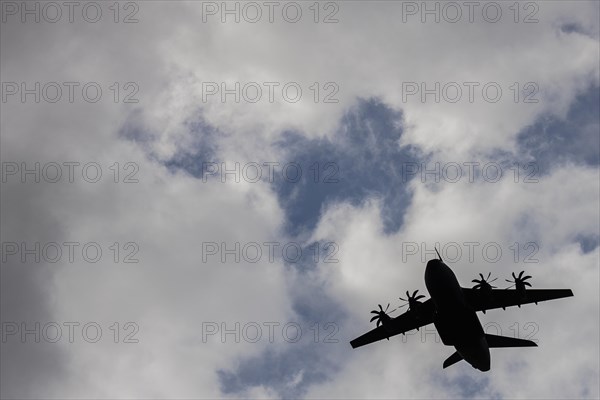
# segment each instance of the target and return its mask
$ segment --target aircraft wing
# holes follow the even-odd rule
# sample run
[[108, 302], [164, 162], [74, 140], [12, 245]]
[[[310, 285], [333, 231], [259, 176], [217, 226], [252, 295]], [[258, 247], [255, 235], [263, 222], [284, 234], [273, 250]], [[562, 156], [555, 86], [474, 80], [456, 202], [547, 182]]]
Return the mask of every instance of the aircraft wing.
[[479, 289], [462, 288], [466, 300], [475, 311], [483, 311], [491, 309], [502, 308], [513, 306], [519, 306], [523, 304], [536, 303], [544, 301], [573, 296], [572, 290], [568, 289], [527, 289], [524, 293], [520, 292], [515, 289], [493, 289], [487, 294], [483, 291]]
[[432, 323], [435, 310], [435, 307], [431, 299], [422, 303], [417, 314], [412, 311], [408, 311], [389, 321], [355, 339], [350, 342], [353, 348], [359, 347], [409, 331], [420, 327]]

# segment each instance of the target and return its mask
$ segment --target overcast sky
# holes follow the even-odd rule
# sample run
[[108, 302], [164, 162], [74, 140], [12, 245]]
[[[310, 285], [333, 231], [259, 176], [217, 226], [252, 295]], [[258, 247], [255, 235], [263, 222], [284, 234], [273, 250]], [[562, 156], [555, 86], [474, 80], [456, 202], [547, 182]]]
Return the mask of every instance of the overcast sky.
[[[446, 2], [356, 1], [241, 2], [163, 1], [2, 2], [1, 39], [1, 318], [0, 395], [9, 398], [599, 398], [600, 363], [599, 243], [600, 239], [600, 7], [597, 1]], [[498, 278], [494, 285], [508, 288], [512, 272], [527, 271], [535, 288], [571, 288], [575, 297], [478, 314], [487, 332], [536, 340], [539, 348], [491, 350], [491, 371], [482, 374], [463, 361], [445, 370], [441, 364], [455, 349], [443, 346], [432, 327], [353, 350], [349, 341], [373, 328], [369, 313], [380, 304], [396, 308], [407, 290], [427, 294], [423, 278], [425, 263], [435, 256], [435, 245], [465, 288], [481, 273]]]

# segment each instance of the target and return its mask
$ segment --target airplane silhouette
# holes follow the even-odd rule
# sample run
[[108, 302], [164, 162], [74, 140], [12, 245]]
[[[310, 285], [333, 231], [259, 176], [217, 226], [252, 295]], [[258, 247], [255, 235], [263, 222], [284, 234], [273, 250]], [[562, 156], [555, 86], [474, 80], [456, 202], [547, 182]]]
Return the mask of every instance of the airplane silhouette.
[[377, 327], [350, 342], [351, 346], [355, 348], [397, 335], [433, 323], [444, 345], [455, 347], [456, 351], [444, 361], [443, 368], [447, 368], [463, 359], [480, 371], [490, 371], [490, 353], [489, 348], [538, 346], [534, 341], [485, 333], [475, 312], [487, 310], [531, 303], [573, 296], [571, 289], [525, 289], [532, 284], [525, 281], [532, 276], [523, 276], [523, 271], [517, 276], [512, 272], [514, 281], [506, 281], [514, 284], [515, 289], [498, 289], [490, 285], [494, 280], [490, 281], [480, 274], [481, 279], [471, 281], [477, 283], [473, 288], [461, 287], [454, 273], [443, 261], [436, 249], [438, 258], [428, 261], [425, 272], [425, 283], [431, 298], [423, 302], [418, 301], [423, 295], [416, 296], [417, 290], [412, 295], [407, 291], [407, 299], [399, 298], [407, 303], [400, 307], [409, 306], [406, 312], [394, 318], [387, 315], [388, 306], [385, 310], [379, 305], [380, 311], [373, 310], [374, 317], [370, 321], [377, 320]]

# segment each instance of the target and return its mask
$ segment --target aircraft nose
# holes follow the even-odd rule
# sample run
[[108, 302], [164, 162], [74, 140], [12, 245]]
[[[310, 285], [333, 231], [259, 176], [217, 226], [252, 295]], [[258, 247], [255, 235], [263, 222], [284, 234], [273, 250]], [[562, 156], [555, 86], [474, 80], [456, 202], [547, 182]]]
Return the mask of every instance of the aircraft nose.
[[440, 260], [434, 259], [432, 259], [427, 262], [425, 270], [425, 275], [428, 275], [435, 271], [439, 271], [439, 267], [443, 264]]
[[441, 261], [436, 259], [431, 259], [433, 260], [429, 260], [426, 265], [426, 268], [435, 268], [439, 266], [439, 265], [443, 263]]
[[425, 270], [425, 283], [428, 290], [431, 294], [432, 289], [430, 286], [433, 282], [437, 280], [436, 277], [439, 276], [440, 269], [441, 263], [439, 260], [434, 259], [428, 261]]

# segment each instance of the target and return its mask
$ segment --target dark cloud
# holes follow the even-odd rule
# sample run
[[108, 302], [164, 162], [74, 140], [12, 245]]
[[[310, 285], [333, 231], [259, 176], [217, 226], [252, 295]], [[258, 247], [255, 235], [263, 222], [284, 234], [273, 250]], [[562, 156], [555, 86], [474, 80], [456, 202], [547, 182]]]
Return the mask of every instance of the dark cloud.
[[[231, 370], [219, 370], [218, 375], [223, 393], [230, 394], [244, 395], [248, 389], [263, 386], [275, 391], [280, 398], [298, 398], [304, 395], [311, 385], [318, 384], [331, 379], [339, 369], [335, 362], [340, 346], [348, 347], [347, 340], [339, 333], [347, 319], [344, 307], [327, 294], [327, 284], [314, 275], [318, 267], [314, 260], [311, 250], [317, 242], [302, 248], [303, 258], [296, 263], [286, 263], [286, 268], [290, 271], [288, 285], [294, 316], [289, 318], [302, 328], [302, 337], [298, 343], [288, 343], [278, 351], [268, 348], [260, 354], [242, 360], [237, 367]], [[302, 377], [297, 382], [293, 382], [297, 377]]]
[[600, 162], [600, 124], [598, 113], [600, 106], [600, 87], [594, 85], [578, 96], [571, 105], [565, 118], [547, 114], [540, 117], [531, 125], [522, 130], [517, 137], [520, 156], [536, 163], [539, 168], [539, 175], [546, 175], [554, 168], [567, 163], [588, 166], [598, 166]]
[[[203, 119], [201, 109], [195, 115], [194, 119], [183, 120], [182, 128], [186, 133], [186, 143], [179, 148], [172, 157], [166, 160], [159, 161], [171, 171], [183, 170], [198, 178], [202, 178], [204, 163], [219, 162], [218, 155], [218, 139], [224, 137], [224, 133], [208, 123]], [[151, 158], [158, 158], [152, 147], [161, 135], [156, 128], [148, 126], [145, 121], [143, 109], [137, 109], [132, 112], [122, 126], [118, 133], [119, 137], [135, 142], [144, 149]]]
[[[18, 334], [7, 336], [5, 342], [0, 343], [0, 398], [34, 398], [50, 392], [58, 382], [63, 381], [68, 374], [68, 362], [69, 358], [59, 344], [46, 341], [41, 333], [37, 344], [35, 334], [27, 334], [23, 340], [21, 334], [22, 328], [36, 332], [36, 322], [41, 329], [46, 323], [57, 321], [52, 308], [55, 276], [57, 272], [58, 265], [35, 261], [35, 255], [29, 253], [23, 263], [19, 254], [11, 256], [5, 255], [6, 259], [0, 266], [0, 319], [2, 324], [1, 331], [10, 324], [18, 324]], [[48, 203], [48, 193], [51, 189], [60, 190], [55, 184], [52, 188], [37, 184], [29, 185], [2, 183], [2, 242], [25, 243], [28, 249], [34, 249], [35, 242], [54, 242], [61, 243], [65, 237], [62, 222], [50, 216], [45, 207]]]
[[580, 245], [581, 248], [584, 253], [589, 253], [595, 250], [599, 246], [600, 242], [600, 237], [597, 235], [577, 235], [576, 240]]
[[577, 21], [570, 21], [562, 23], [559, 27], [560, 31], [567, 34], [576, 34], [583, 35], [589, 37], [593, 39], [597, 39], [598, 33], [593, 27], [586, 27], [581, 23]]
[[139, 108], [129, 113], [126, 120], [125, 120], [118, 133], [119, 137], [135, 142], [141, 145], [155, 141], [159, 135], [154, 129], [146, 125], [143, 110]]
[[217, 371], [223, 393], [227, 395], [237, 394], [243, 396], [250, 387], [265, 386], [275, 391], [280, 398], [298, 398], [303, 396], [311, 384], [317, 384], [327, 381], [340, 367], [336, 365], [329, 349], [339, 345], [328, 343], [311, 343], [299, 344], [289, 343], [286, 348], [279, 352], [271, 350], [267, 350], [259, 355], [242, 361], [237, 369], [233, 372], [222, 370]]
[[439, 370], [432, 374], [432, 380], [439, 383], [445, 390], [449, 398], [460, 398], [464, 399], [483, 398], [487, 398], [498, 399], [502, 397], [499, 393], [493, 391], [490, 387], [490, 379], [486, 376], [482, 376], [480, 372], [476, 371], [470, 366], [461, 360], [461, 364], [454, 365], [455, 371], [451, 372], [444, 370]]
[[[402, 114], [377, 100], [361, 100], [355, 108], [347, 112], [340, 122], [340, 126], [333, 138], [308, 139], [297, 133], [287, 132], [276, 145], [285, 153], [287, 159], [298, 163], [304, 172], [298, 182], [291, 182], [297, 175], [291, 176], [287, 180], [280, 175], [273, 184], [286, 215], [286, 231], [292, 236], [314, 229], [324, 207], [333, 202], [346, 201], [356, 206], [375, 196], [383, 201], [384, 226], [389, 231], [397, 230], [401, 225], [404, 212], [411, 199], [402, 177], [402, 163], [415, 160], [410, 150], [400, 148], [399, 141], [402, 134]], [[218, 371], [224, 394], [243, 394], [249, 387], [266, 386], [276, 391], [282, 398], [296, 398], [304, 394], [311, 385], [320, 383], [334, 375], [337, 369], [332, 361], [334, 346], [313, 343], [302, 346], [287, 346], [284, 351], [278, 353], [271, 350], [245, 360], [233, 371]], [[290, 282], [289, 291], [295, 316], [303, 326], [330, 323], [338, 330], [346, 320], [345, 309], [327, 294], [327, 284], [314, 277], [313, 273], [318, 267], [313, 258], [315, 246], [320, 246], [321, 252], [326, 243], [312, 243], [303, 247], [303, 258], [296, 263], [287, 263], [286, 267], [298, 272]], [[302, 380], [292, 387], [285, 383], [302, 373]], [[319, 165], [319, 179], [315, 179], [316, 168], [309, 167]], [[329, 177], [337, 182], [322, 182]], [[327, 169], [321, 169], [326, 165], [334, 166]]]
[[582, 34], [586, 32], [585, 31], [583, 27], [579, 23], [575, 22], [568, 22], [570, 23], [565, 23], [560, 26], [560, 30], [563, 32], [568, 33], [573, 33], [573, 32]]
[[204, 163], [220, 162], [217, 158], [218, 154], [217, 139], [224, 134], [200, 117], [198, 119], [185, 121], [184, 124], [186, 129], [189, 133], [191, 140], [187, 147], [181, 149], [170, 159], [164, 163], [170, 170], [181, 169], [185, 170], [197, 178], [202, 178]]
[[[402, 169], [406, 163], [416, 161], [415, 149], [411, 147], [401, 148], [399, 143], [403, 130], [403, 116], [401, 112], [393, 109], [376, 99], [363, 99], [352, 109], [346, 112], [332, 138], [309, 139], [299, 132], [286, 131], [274, 145], [282, 155], [272, 183], [286, 216], [285, 229], [292, 237], [314, 229], [324, 208], [331, 203], [346, 201], [355, 206], [359, 206], [367, 199], [378, 198], [383, 201], [382, 219], [387, 233], [399, 230], [406, 208], [410, 203], [411, 197], [406, 188], [406, 180]], [[187, 122], [193, 141], [189, 146], [179, 149], [172, 158], [163, 163], [171, 169], [182, 169], [198, 178], [202, 177], [202, 167], [204, 162], [220, 162], [216, 143], [217, 137], [226, 135], [200, 118], [192, 122]], [[152, 138], [150, 134], [142, 135], [135, 118], [123, 128], [121, 135], [137, 142], [144, 142]], [[269, 179], [265, 172], [263, 180]]]
[[[567, 42], [549, 43], [546, 29], [524, 30], [507, 18], [510, 30], [499, 36], [488, 25], [463, 24], [466, 30], [441, 23], [416, 30], [397, 22], [397, 14], [357, 2], [345, 5], [339, 30], [325, 24], [327, 36], [310, 21], [308, 31], [299, 31], [288, 24], [274, 24], [282, 29], [250, 35], [249, 25], [201, 24], [199, 7], [154, 5], [146, 1], [140, 11], [140, 24], [112, 24], [109, 13], [103, 24], [19, 24], [17, 19], [3, 26], [2, 45], [2, 69], [11, 80], [139, 80], [145, 107], [159, 109], [167, 121], [177, 123], [181, 105], [190, 105], [184, 95], [198, 91], [192, 85], [171, 93], [178, 100], [174, 106], [158, 95], [164, 83], [181, 81], [180, 71], [206, 80], [250, 76], [305, 78], [335, 71], [349, 98], [364, 91], [367, 78], [370, 93], [383, 93], [388, 99], [398, 88], [398, 77], [447, 77], [448, 70], [500, 78], [510, 69], [496, 60], [529, 60], [517, 72], [542, 66], [551, 76], [568, 83], [590, 70], [589, 59], [576, 66], [553, 61], [575, 56], [581, 50]], [[415, 160], [412, 149], [398, 147], [403, 133], [401, 113], [374, 99], [362, 101], [345, 115], [332, 138], [307, 139], [298, 132], [288, 132], [273, 146], [286, 156], [282, 161], [299, 162], [304, 173], [299, 183], [276, 181], [272, 186], [285, 213], [285, 233], [293, 237], [314, 230], [326, 205], [343, 201], [359, 207], [366, 199], [379, 198], [383, 207], [381, 216], [387, 234], [399, 230], [411, 199], [402, 176], [401, 163]], [[3, 398], [75, 397], [100, 387], [107, 391], [106, 398], [125, 392], [137, 397], [163, 397], [176, 393], [180, 386], [200, 385], [185, 374], [191, 370], [181, 353], [188, 354], [199, 367], [196, 377], [206, 373], [212, 358], [195, 357], [194, 349], [180, 348], [181, 342], [149, 341], [145, 357], [128, 369], [126, 352], [102, 360], [93, 358], [92, 353], [82, 355], [91, 380], [81, 382], [72, 359], [53, 344], [12, 344], [1, 347], [1, 394]], [[52, 241], [68, 240], [81, 224], [94, 233], [110, 225], [113, 230], [158, 236], [157, 252], [176, 263], [193, 251], [168, 253], [170, 233], [185, 229], [165, 222], [138, 225], [147, 231], [131, 230], [156, 210], [170, 210], [175, 225], [196, 211], [170, 199], [161, 199], [158, 192], [172, 187], [160, 185], [145, 193], [153, 208], [136, 198], [118, 203], [108, 189], [93, 207], [82, 194], [76, 193], [70, 227], [50, 216], [71, 197], [59, 192], [49, 198], [39, 191], [25, 193], [3, 184], [2, 189], [2, 240]], [[132, 145], [113, 149], [105, 145], [115, 140], [112, 129], [123, 108], [77, 108], [35, 104], [35, 109], [23, 108], [20, 123], [14, 123], [17, 113], [9, 112], [2, 125], [4, 158], [61, 157], [125, 156]], [[349, 352], [347, 341], [340, 340], [339, 346], [301, 342], [240, 360], [239, 366], [217, 372], [224, 394], [244, 394], [246, 389], [264, 384], [283, 397], [301, 397], [310, 386], [333, 379], [338, 369], [347, 366], [334, 353], [340, 347]], [[57, 318], [52, 312], [73, 302], [86, 304], [81, 310], [112, 311], [94, 298], [87, 300], [51, 285], [57, 278], [53, 265], [2, 264], [2, 321], [47, 321]], [[225, 134], [199, 117], [181, 123], [182, 136], [174, 138], [149, 122], [142, 108], [131, 114], [119, 137], [136, 143], [154, 159], [156, 146], [167, 143], [179, 146], [173, 157], [159, 161], [173, 171], [185, 171], [199, 179], [203, 162], [219, 162], [219, 138]], [[343, 330], [344, 308], [328, 294], [328, 285], [319, 276], [321, 266], [307, 258], [296, 264], [288, 264], [290, 302], [295, 316], [305, 327], [315, 320], [338, 322]], [[597, 129], [585, 112], [572, 116], [574, 130], [588, 125], [586, 132], [577, 132], [570, 143], [550, 134], [524, 130], [522, 140], [523, 157], [529, 156], [541, 163], [567, 160], [597, 167]], [[126, 310], [135, 299], [146, 305], [157, 327], [171, 320], [154, 313], [157, 304], [141, 302], [148, 287], [138, 279], [117, 281], [135, 291], [113, 299]], [[484, 396], [488, 382], [467, 376], [427, 383], [446, 382], [453, 397]], [[170, 278], [161, 281], [182, 291], [191, 286], [198, 293], [213, 283], [207, 279], [198, 280], [148, 261]], [[175, 305], [185, 316], [184, 325], [206, 310], [201, 304], [175, 299], [159, 306]], [[251, 108], [252, 123], [274, 127], [263, 112]], [[217, 105], [210, 121], [224, 120], [216, 114], [237, 117], [226, 104]], [[236, 279], [228, 280], [227, 290], [252, 287], [254, 282]], [[81, 275], [81, 285], [99, 286], [91, 274]], [[581, 34], [580, 24], [564, 25], [564, 33]], [[561, 14], [589, 14], [587, 6], [576, 13], [570, 4]], [[319, 162], [319, 182], [313, 182], [310, 167]], [[235, 235], [238, 221], [219, 222]], [[589, 380], [595, 384], [581, 395], [597, 395], [597, 379]], [[355, 388], [355, 382], [338, 380], [334, 386]], [[547, 116], [546, 124], [556, 126], [565, 121]], [[338, 183], [321, 181], [336, 170]], [[51, 125], [66, 114], [64, 129]], [[580, 239], [585, 252], [592, 240], [586, 236]], [[501, 111], [491, 125], [508, 117]], [[466, 32], [475, 39], [462, 46]], [[504, 39], [509, 46], [497, 46], [496, 38]], [[375, 380], [374, 371], [364, 371], [364, 375]], [[546, 14], [548, 20], [557, 13], [550, 8]], [[116, 207], [125, 207], [120, 213], [109, 214]], [[593, 364], [592, 378], [597, 377], [597, 364]], [[183, 381], [168, 380], [169, 372]], [[305, 121], [314, 121], [314, 113], [308, 113]], [[198, 231], [208, 231], [212, 227], [199, 225]], [[355, 51], [344, 51], [350, 42]], [[127, 372], [120, 377], [114, 375], [118, 370]], [[323, 162], [335, 162], [333, 170]], [[209, 350], [220, 355], [221, 347]], [[413, 120], [418, 124], [424, 122], [422, 117]], [[380, 21], [376, 30], [371, 22]], [[88, 218], [98, 212], [99, 219]], [[446, 115], [440, 121], [451, 122]]]
[[[386, 232], [396, 231], [402, 224], [404, 213], [411, 200], [403, 174], [403, 163], [415, 162], [414, 148], [401, 148], [399, 143], [403, 130], [403, 116], [401, 112], [393, 109], [376, 99], [359, 100], [358, 105], [346, 113], [341, 120], [339, 128], [332, 138], [309, 139], [295, 132], [287, 132], [277, 144], [289, 159], [299, 163], [305, 171], [300, 182], [293, 183], [282, 179], [275, 182], [275, 188], [287, 218], [286, 230], [293, 235], [312, 230], [316, 225], [325, 206], [335, 202], [348, 202], [357, 207], [370, 198], [380, 198], [383, 202], [383, 209], [381, 215]], [[315, 182], [313, 169], [309, 171], [310, 167], [317, 165], [321, 169], [318, 182]]]
[[[400, 148], [399, 140], [402, 134], [402, 114], [375, 99], [359, 101], [357, 106], [345, 113], [333, 138], [309, 139], [297, 132], [285, 132], [274, 145], [283, 156], [282, 165], [293, 165], [282, 174], [276, 174], [272, 185], [285, 212], [286, 223], [284, 229], [289, 236], [296, 237], [315, 228], [324, 207], [335, 202], [348, 202], [357, 207], [370, 198], [379, 198], [383, 205], [382, 216], [385, 229], [389, 232], [399, 229], [411, 198], [402, 175], [403, 163], [415, 161], [411, 148]], [[336, 370], [330, 361], [332, 347], [305, 343], [301, 345], [290, 345], [280, 352], [268, 350], [263, 354], [242, 361], [234, 371], [222, 370], [218, 372], [223, 392], [243, 394], [247, 388], [261, 385], [274, 389], [281, 397], [299, 397], [312, 385], [328, 379]], [[289, 287], [294, 319], [306, 329], [316, 323], [338, 330], [343, 324], [346, 317], [343, 307], [327, 295], [327, 285], [314, 276], [318, 266], [317, 262], [332, 254], [324, 242], [303, 244], [301, 260], [285, 263], [290, 272]], [[192, 140], [187, 146], [179, 148], [173, 157], [162, 163], [172, 170], [183, 170], [202, 180], [204, 162], [219, 162], [219, 150], [215, 143], [223, 133], [207, 123], [200, 116], [194, 120], [184, 122]], [[120, 131], [120, 136], [146, 147], [158, 137], [144, 124], [139, 112], [135, 112]], [[303, 376], [295, 385], [288, 384], [296, 376]], [[320, 249], [315, 261], [315, 246]]]

